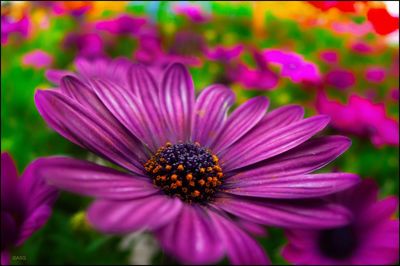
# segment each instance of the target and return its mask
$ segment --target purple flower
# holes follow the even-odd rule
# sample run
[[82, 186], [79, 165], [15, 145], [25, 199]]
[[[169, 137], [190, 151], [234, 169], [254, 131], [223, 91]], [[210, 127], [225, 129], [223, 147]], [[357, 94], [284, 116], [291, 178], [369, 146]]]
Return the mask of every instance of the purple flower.
[[389, 93], [390, 97], [390, 99], [395, 101], [398, 102], [400, 97], [399, 96], [399, 88], [395, 88], [391, 89]]
[[178, 4], [180, 5], [175, 5], [173, 6], [173, 10], [176, 14], [185, 16], [193, 22], [200, 23], [207, 22], [210, 18], [210, 16], [204, 12], [200, 6], [196, 5], [190, 5], [184, 4], [186, 5]]
[[96, 33], [69, 33], [64, 40], [63, 44], [66, 50], [70, 50], [71, 48], [77, 51], [77, 56], [89, 58], [104, 57], [105, 54], [104, 49], [104, 43], [101, 37]]
[[324, 50], [326, 51], [321, 51], [319, 55], [321, 59], [330, 64], [334, 64], [338, 63], [339, 59], [339, 55], [337, 51], [333, 50]]
[[35, 50], [25, 54], [22, 59], [22, 64], [27, 66], [31, 66], [35, 68], [41, 68], [48, 67], [52, 64], [53, 60], [52, 56], [46, 52], [41, 50]]
[[330, 85], [338, 89], [343, 90], [347, 89], [353, 86], [356, 82], [355, 75], [350, 71], [342, 69], [336, 69], [330, 71], [326, 74], [325, 79], [326, 84]]
[[328, 99], [326, 95], [322, 92], [319, 92], [317, 99], [316, 106], [319, 113], [330, 115], [332, 122], [332, 126], [344, 132], [350, 133], [370, 138], [373, 144], [378, 147], [385, 145], [399, 145], [399, 126], [397, 121], [387, 116], [384, 104], [376, 104], [369, 100], [356, 95], [351, 95], [348, 104], [343, 104], [337, 101]]
[[225, 47], [220, 45], [213, 48], [210, 48], [206, 49], [205, 54], [206, 55], [208, 59], [218, 61], [227, 62], [238, 57], [239, 57], [243, 50], [243, 45], [239, 44], [231, 47]]
[[96, 29], [106, 31], [112, 34], [118, 35], [121, 34], [129, 34], [135, 36], [139, 31], [142, 27], [142, 26], [146, 24], [147, 20], [146, 18], [139, 17], [135, 17], [128, 15], [121, 15], [116, 18], [105, 20], [99, 21], [95, 23], [95, 27]]
[[9, 265], [10, 261], [9, 249], [20, 245], [36, 231], [40, 229], [46, 222], [51, 215], [52, 207], [57, 197], [58, 193], [54, 188], [50, 187], [36, 174], [37, 166], [37, 161], [30, 164], [19, 179], [17, 170], [12, 159], [8, 153], [2, 153], [1, 156], [1, 265]]
[[271, 90], [275, 89], [278, 85], [279, 79], [278, 75], [276, 74], [268, 68], [262, 69], [252, 69], [243, 64], [239, 64], [230, 70], [228, 75], [229, 79], [239, 83], [243, 86], [248, 89]]
[[270, 63], [278, 63], [281, 67], [281, 75], [285, 77], [289, 77], [293, 82], [298, 83], [303, 81], [314, 82], [318, 82], [320, 79], [320, 75], [318, 67], [314, 64], [307, 61], [300, 55], [292, 52], [288, 52], [274, 49], [268, 49], [263, 52], [266, 61]]
[[40, 173], [50, 184], [75, 193], [96, 197], [88, 212], [88, 220], [101, 232], [123, 234], [145, 229], [154, 232], [164, 250], [183, 263], [215, 263], [226, 254], [233, 264], [267, 264], [268, 260], [262, 248], [247, 233], [240, 219], [256, 224], [300, 228], [324, 228], [346, 224], [349, 218], [348, 212], [334, 204], [325, 204], [319, 197], [345, 189], [359, 182], [356, 175], [345, 173], [333, 173], [311, 174], [337, 157], [350, 146], [349, 139], [339, 136], [310, 138], [325, 127], [330, 120], [325, 115], [303, 119], [303, 108], [296, 106], [285, 106], [266, 113], [270, 101], [263, 97], [250, 99], [228, 115], [228, 111], [235, 101], [233, 92], [222, 85], [212, 85], [202, 91], [196, 100], [193, 82], [187, 69], [183, 65], [176, 63], [167, 68], [159, 85], [145, 67], [136, 64], [126, 68], [127, 85], [120, 85], [105, 77], [92, 79], [87, 82], [71, 76], [62, 78], [59, 90], [38, 90], [34, 96], [38, 110], [49, 126], [71, 141], [116, 164], [125, 170], [116, 170], [84, 161], [63, 157], [42, 158], [40, 162]]
[[370, 82], [375, 83], [380, 83], [384, 80], [386, 76], [386, 72], [385, 68], [381, 67], [368, 67], [366, 70], [365, 74], [365, 78]]
[[141, 33], [139, 37], [139, 46], [134, 54], [134, 58], [140, 62], [152, 67], [157, 70], [155, 72], [163, 70], [172, 63], [177, 62], [195, 67], [198, 67], [202, 65], [201, 55], [203, 55], [205, 48], [205, 42], [202, 36], [194, 32], [182, 31], [175, 34], [171, 44], [166, 48], [162, 47], [162, 41], [156, 29], [149, 28], [146, 32]]
[[198, 56], [204, 51], [204, 41], [200, 35], [182, 32], [176, 34], [175, 39], [170, 50], [164, 50], [162, 47], [161, 40], [157, 33], [153, 30], [144, 33], [139, 36], [139, 46], [134, 55], [135, 59], [142, 63], [153, 67], [154, 73], [164, 69], [172, 63], [177, 62], [187, 65], [199, 67], [202, 63]]
[[25, 14], [20, 20], [16, 21], [13, 21], [13, 18], [2, 14], [1, 19], [1, 44], [4, 45], [8, 42], [9, 35], [12, 33], [19, 33], [22, 37], [26, 38], [27, 37], [29, 32], [30, 24], [28, 17]]
[[329, 198], [331, 202], [339, 202], [346, 207], [353, 213], [353, 217], [349, 224], [335, 228], [320, 230], [287, 230], [288, 243], [283, 250], [283, 257], [291, 263], [303, 265], [385, 265], [396, 264], [399, 259], [399, 220], [391, 218], [398, 206], [398, 202], [397, 198], [393, 196], [382, 200], [377, 201], [378, 187], [372, 180], [364, 180], [361, 184], [353, 188]]
[[363, 42], [355, 42], [351, 47], [352, 50], [358, 53], [363, 54], [367, 54], [372, 52], [373, 50], [371, 46], [367, 43]]

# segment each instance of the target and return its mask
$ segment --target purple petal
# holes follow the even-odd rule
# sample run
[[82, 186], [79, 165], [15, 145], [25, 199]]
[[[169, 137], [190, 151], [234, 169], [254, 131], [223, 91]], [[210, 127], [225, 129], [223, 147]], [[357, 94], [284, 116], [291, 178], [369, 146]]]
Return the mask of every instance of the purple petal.
[[236, 221], [239, 226], [247, 232], [255, 236], [265, 237], [269, 234], [268, 233], [266, 229], [265, 226], [254, 223], [247, 220], [241, 219], [237, 219], [237, 221]]
[[208, 264], [217, 262], [223, 255], [223, 244], [215, 231], [214, 225], [207, 213], [200, 207], [196, 205], [192, 205], [184, 204], [180, 215], [176, 217], [175, 221], [160, 229], [157, 233], [157, 235], [163, 248], [169, 253], [176, 257], [178, 260], [184, 264]]
[[194, 84], [188, 71], [182, 64], [176, 63], [168, 68], [165, 73], [162, 82], [160, 94], [160, 102], [169, 133], [168, 137], [170, 141], [175, 143], [180, 141], [185, 142], [190, 140], [190, 135], [193, 109], [195, 101], [194, 94]]
[[226, 179], [226, 184], [230, 187], [239, 187], [244, 183], [258, 181], [268, 180], [272, 179], [277, 180], [277, 178], [282, 177], [306, 174], [314, 171], [324, 166], [335, 159], [346, 150], [347, 150], [351, 143], [350, 139], [340, 136], [329, 136], [309, 140], [295, 148], [268, 160], [263, 161], [258, 164], [252, 166], [251, 169], [245, 169], [236, 174], [231, 177]]
[[155, 135], [147, 125], [149, 125], [153, 122], [147, 120], [147, 117], [141, 111], [139, 107], [142, 105], [136, 97], [127, 93], [127, 91], [117, 85], [106, 80], [92, 80], [93, 89], [104, 104], [121, 123], [134, 135], [139, 139], [154, 152], [155, 152], [160, 145], [157, 143], [158, 136]]
[[15, 207], [16, 196], [15, 193], [18, 180], [18, 175], [16, 167], [12, 158], [8, 153], [2, 153], [1, 156], [1, 210], [7, 210], [12, 211]]
[[272, 130], [264, 133], [263, 126], [257, 127], [235, 144], [220, 158], [224, 171], [230, 171], [236, 169], [273, 157], [299, 145], [307, 140], [327, 125], [329, 121], [329, 116], [315, 116], [310, 118], [299, 121], [277, 129], [278, 130]]
[[35, 160], [25, 169], [18, 184], [18, 192], [22, 202], [24, 202], [25, 214], [29, 216], [39, 208], [46, 206], [46, 207], [51, 208], [55, 202], [59, 194], [57, 189], [48, 185], [43, 178], [38, 175], [39, 165], [39, 160]]
[[355, 174], [341, 173], [323, 173], [325, 174], [293, 175], [295, 176], [290, 175], [283, 177], [278, 177], [258, 180], [244, 181], [240, 181], [236, 183], [234, 188], [224, 190], [224, 192], [239, 195], [255, 197], [259, 197], [283, 199], [289, 199], [310, 198], [328, 195], [344, 190], [358, 183], [360, 178]]
[[156, 149], [163, 145], [168, 141], [163, 118], [160, 109], [159, 90], [157, 83], [152, 75], [145, 67], [138, 65], [133, 65], [130, 69], [128, 75], [129, 84], [130, 92], [134, 94], [139, 103], [137, 108], [145, 121], [147, 121], [145, 124], [149, 131], [155, 137], [153, 137], [155, 145], [157, 146]]
[[75, 193], [112, 200], [125, 200], [145, 197], [157, 193], [157, 191], [148, 179], [117, 171], [111, 168], [98, 165], [89, 162], [63, 157], [50, 157], [41, 159], [40, 158], [39, 165], [38, 175], [47, 180], [48, 183], [59, 188]]
[[8, 250], [1, 250], [1, 265], [10, 265], [10, 254]]
[[46, 223], [50, 216], [52, 211], [51, 207], [47, 205], [42, 205], [39, 207], [34, 209], [30, 214], [24, 221], [20, 229], [19, 236], [18, 235], [17, 245], [20, 245], [35, 232], [38, 230]]
[[192, 128], [192, 141], [199, 142], [203, 146], [209, 146], [212, 141], [216, 138], [220, 130], [224, 126], [227, 116], [228, 110], [235, 100], [235, 94], [229, 89], [220, 85], [213, 85], [203, 90], [197, 99], [195, 110], [193, 127]]
[[315, 200], [311, 201], [299, 200], [294, 201], [262, 200], [258, 199], [254, 200], [242, 197], [235, 196], [233, 197], [225, 197], [217, 199], [214, 204], [218, 207], [240, 218], [249, 220], [256, 223], [287, 228], [292, 228], [313, 229], [334, 227], [347, 224], [351, 216], [348, 210], [340, 205], [325, 203]]
[[57, 91], [37, 91], [35, 95], [35, 102], [39, 112], [49, 125], [60, 134], [71, 141], [96, 153], [134, 172], [141, 173], [142, 165], [138, 162], [146, 160], [144, 156], [140, 158], [139, 148], [132, 142], [132, 138], [123, 134], [94, 114], [93, 111], [87, 109]]
[[45, 74], [46, 78], [51, 82], [57, 85], [59, 85], [61, 81], [61, 79], [65, 76], [69, 75], [71, 76], [75, 76], [72, 72], [63, 70], [50, 69], [45, 72]]
[[260, 96], [259, 97], [255, 97], [249, 100], [240, 106], [232, 112], [224, 126], [221, 130], [220, 133], [211, 147], [214, 153], [218, 153], [226, 149], [237, 141], [241, 137], [251, 130], [264, 116], [267, 109], [268, 109], [269, 103], [268, 99], [264, 97]]
[[12, 212], [4, 211], [2, 208], [1, 213], [1, 242], [2, 252], [4, 248], [9, 248], [14, 246], [18, 236], [18, 229], [19, 229], [15, 219], [13, 216]]
[[368, 207], [368, 211], [361, 213], [359, 219], [362, 221], [366, 224], [368, 224], [371, 226], [379, 222], [384, 221], [388, 219], [395, 213], [397, 208], [398, 208], [398, 199], [394, 196], [389, 196], [389, 197], [369, 205]]
[[395, 220], [386, 220], [378, 225], [373, 226], [368, 228], [368, 233], [364, 235], [363, 241], [369, 244], [360, 246], [359, 252], [358, 256], [353, 259], [353, 264], [366, 265], [374, 264], [375, 265], [392, 265], [396, 264], [399, 260], [399, 219]]
[[227, 254], [230, 261], [233, 265], [264, 265], [271, 264], [263, 249], [259, 244], [241, 229], [233, 222], [229, 218], [225, 218], [213, 212], [210, 212], [210, 215], [214, 223], [216, 231], [218, 232], [221, 239], [226, 249]]
[[304, 114], [304, 110], [301, 106], [295, 105], [287, 105], [282, 107], [275, 109], [265, 115], [265, 116], [256, 127], [257, 128], [262, 127], [262, 132], [265, 133], [268, 131], [277, 129], [291, 124], [303, 118]]
[[154, 230], [176, 220], [176, 216], [181, 212], [182, 206], [182, 201], [176, 198], [171, 198], [164, 195], [155, 195], [153, 196], [127, 201], [117, 201], [97, 200], [88, 208], [88, 218], [95, 228], [104, 233], [114, 233], [123, 234], [132, 232], [138, 230]]
[[[100, 120], [105, 120], [104, 124], [108, 123], [111, 128], [120, 134], [125, 135], [128, 139], [128, 141], [134, 143], [136, 147], [141, 148], [143, 143], [133, 135], [127, 131], [127, 129], [120, 123], [116, 120], [114, 115], [110, 111], [101, 101], [92, 89], [94, 84], [92, 84], [91, 88], [76, 78], [71, 76], [68, 76], [61, 79], [61, 91], [66, 95], [75, 100], [80, 104], [86, 108], [92, 111], [97, 115]], [[144, 151], [138, 150], [139, 156], [145, 156]]]

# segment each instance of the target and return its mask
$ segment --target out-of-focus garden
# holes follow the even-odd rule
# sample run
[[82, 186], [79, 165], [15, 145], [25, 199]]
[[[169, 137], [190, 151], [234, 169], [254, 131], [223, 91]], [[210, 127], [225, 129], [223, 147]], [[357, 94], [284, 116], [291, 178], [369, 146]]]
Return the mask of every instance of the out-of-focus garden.
[[[102, 160], [68, 141], [49, 128], [39, 114], [34, 103], [34, 90], [56, 87], [50, 80], [55, 79], [53, 70], [74, 70], [76, 59], [83, 58], [94, 61], [105, 58], [125, 57], [148, 66], [163, 68], [172, 62], [178, 61], [189, 67], [197, 92], [213, 83], [221, 83], [232, 89], [237, 97], [237, 105], [256, 95], [266, 95], [270, 100], [271, 109], [288, 104], [299, 104], [305, 108], [306, 115], [325, 114], [331, 116], [331, 122], [325, 132], [348, 136], [353, 141], [350, 149], [324, 170], [358, 173], [363, 178], [373, 178], [380, 186], [380, 197], [399, 194], [399, 83], [398, 2], [360, 1], [247, 2], [189, 1], [176, 2], [146, 1], [75, 1], [69, 2], [33, 1], [18, 2], [2, 1], [1, 6], [1, 150], [12, 155], [20, 173], [32, 161], [39, 157], [53, 155], [67, 155], [100, 163]], [[159, 249], [156, 241], [146, 232], [121, 237], [101, 234], [94, 230], [85, 220], [85, 209], [91, 200], [63, 192], [53, 208], [53, 213], [46, 225], [12, 253], [25, 259], [13, 259], [11, 264], [167, 264], [173, 261]], [[273, 264], [289, 264], [281, 256], [281, 248], [286, 242], [283, 230], [268, 227], [268, 235], [257, 239], [263, 246]]]

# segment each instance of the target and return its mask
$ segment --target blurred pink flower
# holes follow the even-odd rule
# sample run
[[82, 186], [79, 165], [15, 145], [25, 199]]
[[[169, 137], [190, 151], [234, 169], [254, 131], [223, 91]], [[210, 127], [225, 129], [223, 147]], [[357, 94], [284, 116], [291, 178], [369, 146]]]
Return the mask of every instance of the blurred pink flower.
[[205, 13], [205, 12], [201, 7], [201, 6], [191, 4], [191, 5], [184, 4], [180, 4], [178, 5], [174, 5], [173, 8], [174, 13], [185, 16], [193, 22], [195, 22], [200, 23], [208, 21], [210, 19], [210, 15]]
[[380, 83], [384, 80], [386, 76], [386, 72], [385, 68], [381, 67], [368, 67], [366, 70], [365, 74], [365, 78], [370, 82], [375, 83]]
[[149, 32], [143, 33], [139, 36], [139, 46], [134, 53], [134, 58], [142, 63], [163, 69], [170, 64], [176, 62], [191, 66], [201, 66], [202, 62], [199, 56], [203, 53], [205, 48], [202, 36], [195, 33], [187, 32], [180, 32], [176, 33], [175, 38], [170, 46], [170, 49], [163, 49], [160, 37], [155, 30], [150, 30]]
[[24, 15], [20, 20], [16, 21], [13, 20], [13, 18], [8, 16], [2, 15], [1, 18], [1, 44], [4, 45], [8, 42], [9, 35], [12, 33], [19, 33], [22, 37], [26, 38], [28, 35], [30, 27], [30, 22], [27, 15]]
[[318, 67], [313, 63], [309, 62], [304, 59], [302, 55], [297, 54], [293, 52], [288, 52], [280, 50], [274, 49], [268, 49], [263, 51], [263, 55], [265, 59], [269, 63], [276, 63], [281, 65], [281, 76], [288, 77], [295, 83], [299, 83], [304, 81], [311, 82], [316, 82], [320, 80], [320, 75]]
[[81, 57], [92, 58], [100, 57], [105, 55], [104, 48], [104, 43], [101, 37], [96, 33], [71, 33], [65, 37], [63, 45], [68, 50], [72, 48], [77, 50], [77, 56]]
[[392, 218], [398, 207], [398, 199], [394, 196], [390, 196], [384, 199], [378, 199], [378, 195], [379, 191], [378, 186], [373, 179], [366, 179], [357, 186], [329, 197], [325, 200], [329, 202], [336, 202], [346, 207], [352, 212], [353, 216], [351, 222], [344, 226], [334, 227], [329, 229], [317, 230], [296, 230], [290, 229], [285, 232], [288, 239], [288, 243], [283, 249], [282, 255], [289, 262], [296, 265], [394, 265], [399, 259], [399, 222], [398, 218]]
[[319, 53], [319, 57], [324, 61], [327, 63], [334, 64], [338, 63], [339, 59], [339, 55], [337, 51], [333, 50], [324, 50]]
[[329, 71], [326, 75], [325, 80], [326, 84], [333, 86], [338, 89], [343, 90], [347, 89], [351, 87], [355, 84], [356, 80], [355, 75], [350, 71], [342, 69], [337, 69]]
[[143, 25], [147, 24], [147, 19], [143, 17], [136, 17], [124, 14], [123, 14], [115, 18], [98, 21], [95, 23], [95, 27], [97, 30], [101, 30], [109, 32], [109, 33], [117, 35], [122, 34], [128, 34], [135, 35], [139, 32]]
[[220, 45], [216, 46], [213, 48], [207, 48], [205, 52], [206, 57], [211, 60], [226, 62], [238, 57], [239, 57], [243, 50], [243, 45], [239, 44], [240, 45], [236, 45], [229, 47], [224, 46]]
[[40, 50], [35, 50], [25, 54], [22, 59], [22, 64], [27, 66], [31, 66], [35, 68], [43, 68], [48, 67], [52, 64], [53, 60], [53, 57], [48, 53], [44, 51]]
[[58, 190], [50, 186], [41, 178], [37, 174], [37, 160], [28, 165], [22, 174], [19, 177], [14, 161], [9, 153], [3, 152], [1, 154], [1, 265], [10, 265], [10, 250], [22, 245], [31, 235], [44, 226], [51, 215], [52, 211], [52, 207], [58, 196]]
[[373, 49], [372, 49], [371, 45], [368, 44], [364, 42], [359, 41], [361, 42], [357, 42], [351, 45], [351, 50], [358, 53], [362, 54], [366, 54], [371, 53]]
[[332, 25], [333, 30], [339, 33], [346, 33], [351, 34], [355, 36], [363, 36], [373, 31], [372, 25], [369, 23], [364, 23], [360, 24], [353, 22], [334, 22]]
[[228, 75], [230, 79], [239, 83], [248, 89], [272, 90], [276, 88], [278, 83], [279, 79], [278, 75], [273, 72], [268, 68], [252, 69], [243, 64], [239, 64], [231, 70]]
[[399, 126], [398, 121], [389, 117], [386, 113], [384, 104], [382, 103], [377, 104], [368, 99], [366, 99], [354, 94], [350, 96], [348, 104], [343, 104], [338, 101], [328, 99], [326, 95], [321, 91], [317, 95], [316, 107], [319, 113], [331, 116], [331, 123], [333, 127], [344, 132], [346, 132], [370, 138], [373, 144], [378, 147], [385, 145], [399, 145]]

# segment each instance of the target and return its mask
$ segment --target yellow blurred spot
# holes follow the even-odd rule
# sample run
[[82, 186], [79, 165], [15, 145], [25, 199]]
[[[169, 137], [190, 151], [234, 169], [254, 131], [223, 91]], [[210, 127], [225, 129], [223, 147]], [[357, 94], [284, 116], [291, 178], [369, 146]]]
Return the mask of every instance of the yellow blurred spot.
[[85, 231], [92, 230], [92, 228], [87, 219], [85, 211], [81, 211], [77, 213], [71, 218], [71, 225], [74, 230], [81, 231]]
[[287, 104], [289, 102], [290, 98], [290, 96], [286, 93], [282, 92], [281, 94], [280, 92], [278, 99], [277, 99], [280, 105], [281, 104]]
[[207, 41], [212, 41], [216, 38], [216, 34], [215, 30], [206, 30], [204, 34], [205, 37]]

